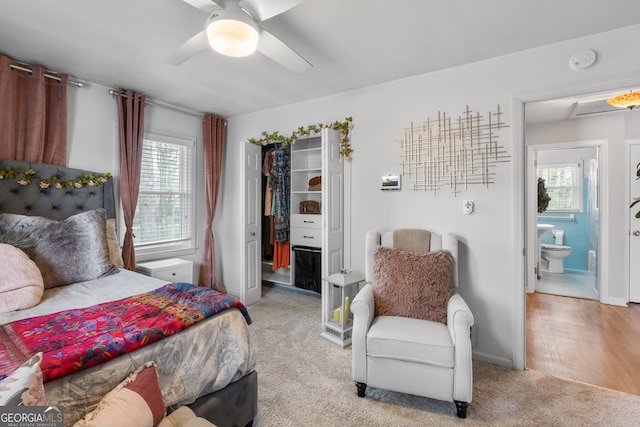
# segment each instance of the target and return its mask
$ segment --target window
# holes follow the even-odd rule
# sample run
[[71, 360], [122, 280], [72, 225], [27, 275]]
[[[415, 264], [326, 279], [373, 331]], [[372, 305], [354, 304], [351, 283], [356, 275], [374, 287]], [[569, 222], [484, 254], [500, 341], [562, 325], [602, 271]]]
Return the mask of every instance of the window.
[[194, 184], [194, 168], [195, 140], [184, 139], [146, 132], [144, 136], [139, 195], [133, 226], [134, 244], [137, 255], [182, 250], [194, 250]]
[[547, 211], [574, 212], [583, 212], [583, 182], [580, 165], [576, 164], [543, 165], [537, 167], [538, 178], [545, 179], [545, 186], [550, 199]]

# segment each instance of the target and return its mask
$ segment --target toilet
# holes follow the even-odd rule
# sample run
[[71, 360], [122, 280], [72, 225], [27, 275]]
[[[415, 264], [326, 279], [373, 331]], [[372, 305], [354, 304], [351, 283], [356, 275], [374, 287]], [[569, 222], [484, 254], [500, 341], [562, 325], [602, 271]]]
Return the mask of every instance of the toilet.
[[541, 245], [542, 271], [553, 273], [564, 273], [563, 261], [571, 252], [572, 247], [568, 246], [562, 245], [563, 242], [564, 230], [553, 230], [552, 233], [555, 240], [555, 244], [550, 244], [542, 243]]

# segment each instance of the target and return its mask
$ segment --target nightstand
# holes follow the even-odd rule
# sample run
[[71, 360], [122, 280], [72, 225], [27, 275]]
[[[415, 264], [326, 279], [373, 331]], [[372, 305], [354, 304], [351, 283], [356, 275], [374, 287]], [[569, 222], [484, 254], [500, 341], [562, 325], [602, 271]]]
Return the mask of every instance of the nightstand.
[[187, 260], [176, 258], [172, 258], [162, 260], [145, 262], [137, 264], [138, 272], [152, 277], [172, 282], [193, 283], [193, 262]]

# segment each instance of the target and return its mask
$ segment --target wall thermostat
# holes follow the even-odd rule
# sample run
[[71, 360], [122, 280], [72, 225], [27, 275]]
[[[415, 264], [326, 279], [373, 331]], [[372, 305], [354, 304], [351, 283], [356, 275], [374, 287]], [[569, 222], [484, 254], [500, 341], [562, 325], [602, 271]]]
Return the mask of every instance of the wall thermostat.
[[398, 174], [388, 174], [382, 176], [381, 183], [381, 190], [400, 190], [401, 186], [401, 176]]

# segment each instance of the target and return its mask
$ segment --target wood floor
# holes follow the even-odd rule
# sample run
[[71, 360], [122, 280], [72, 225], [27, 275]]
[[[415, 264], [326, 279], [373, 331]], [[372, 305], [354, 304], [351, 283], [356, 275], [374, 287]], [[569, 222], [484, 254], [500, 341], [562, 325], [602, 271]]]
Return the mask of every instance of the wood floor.
[[629, 308], [602, 304], [597, 301], [537, 293], [526, 295], [527, 309], [527, 357], [526, 362], [527, 368], [539, 370], [553, 375], [620, 391], [640, 395], [640, 304], [630, 304]]

